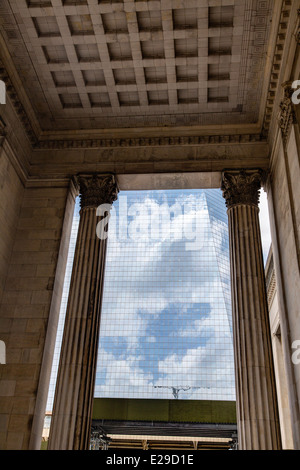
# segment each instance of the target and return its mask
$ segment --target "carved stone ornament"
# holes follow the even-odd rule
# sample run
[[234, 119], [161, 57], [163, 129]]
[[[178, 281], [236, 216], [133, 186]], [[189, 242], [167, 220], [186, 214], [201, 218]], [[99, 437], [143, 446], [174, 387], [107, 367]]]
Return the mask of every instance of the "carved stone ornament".
[[80, 199], [81, 209], [92, 207], [96, 208], [102, 204], [107, 204], [111, 205], [117, 200], [119, 191], [115, 176], [113, 175], [92, 174], [90, 175], [78, 175], [77, 180], [80, 191]]
[[288, 139], [290, 132], [292, 124], [296, 123], [296, 118], [293, 106], [292, 99], [292, 95], [294, 91], [291, 87], [290, 82], [286, 82], [283, 86], [284, 90], [284, 97], [280, 104], [279, 125], [281, 129], [284, 142]]
[[1, 148], [3, 144], [6, 136], [6, 125], [1, 117], [0, 118], [0, 146]]
[[233, 206], [242, 204], [258, 206], [259, 202], [259, 193], [265, 177], [265, 172], [262, 170], [248, 171], [242, 170], [240, 171], [224, 172], [223, 175], [221, 189], [223, 192], [223, 196], [226, 201], [226, 205], [228, 209], [232, 208]]

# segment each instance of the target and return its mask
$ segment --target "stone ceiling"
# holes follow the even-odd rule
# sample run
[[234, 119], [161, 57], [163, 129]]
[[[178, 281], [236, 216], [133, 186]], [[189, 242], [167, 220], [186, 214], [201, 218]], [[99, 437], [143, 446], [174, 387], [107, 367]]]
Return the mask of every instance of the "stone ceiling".
[[148, 1], [52, 0], [1, 0], [0, 12], [1, 32], [19, 79], [20, 79], [42, 131], [160, 127], [232, 125], [257, 123], [260, 113], [271, 19], [274, 0], [152, 0]]

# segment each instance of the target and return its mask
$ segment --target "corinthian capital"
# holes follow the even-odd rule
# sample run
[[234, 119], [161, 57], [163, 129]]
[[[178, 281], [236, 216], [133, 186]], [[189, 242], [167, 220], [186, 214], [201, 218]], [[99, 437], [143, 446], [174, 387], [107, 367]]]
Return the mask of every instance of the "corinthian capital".
[[233, 206], [242, 204], [258, 206], [259, 202], [259, 192], [266, 176], [264, 170], [240, 170], [238, 171], [225, 171], [222, 176], [222, 182], [221, 189], [223, 192], [223, 197], [225, 198], [227, 207], [229, 210]]
[[81, 209], [92, 207], [96, 208], [102, 204], [107, 204], [111, 205], [117, 200], [119, 191], [115, 176], [114, 175], [92, 174], [87, 175], [78, 175], [77, 180], [79, 187], [80, 193], [80, 197]]
[[284, 90], [284, 96], [280, 104], [279, 109], [280, 107], [279, 116], [279, 126], [282, 132], [283, 140], [286, 142], [289, 136], [292, 125], [296, 122], [296, 116], [292, 100], [292, 96], [295, 90], [291, 87], [291, 82], [285, 82], [282, 86]]

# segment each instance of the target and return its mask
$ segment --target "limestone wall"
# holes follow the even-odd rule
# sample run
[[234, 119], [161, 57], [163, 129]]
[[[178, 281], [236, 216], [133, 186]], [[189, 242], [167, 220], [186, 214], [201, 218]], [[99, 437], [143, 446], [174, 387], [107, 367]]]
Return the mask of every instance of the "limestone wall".
[[[27, 182], [24, 187], [3, 149], [0, 160], [0, 221], [1, 231], [0, 254], [0, 291], [1, 297], [0, 318], [0, 339], [6, 343], [6, 364], [1, 366], [0, 399], [0, 449], [28, 449], [32, 432], [37, 425], [35, 416], [39, 407], [41, 417], [48, 387], [46, 375], [41, 374], [41, 366], [45, 356], [45, 351], [55, 345], [47, 339], [48, 348], [45, 348], [46, 332], [52, 331], [49, 317], [55, 326], [55, 319], [58, 315], [66, 258], [67, 244], [60, 250], [64, 219], [70, 220], [72, 205], [67, 205], [68, 213], [64, 213], [69, 195], [69, 183], [65, 181], [59, 182]], [[38, 384], [41, 384], [42, 397], [38, 393]], [[57, 266], [60, 262], [59, 274], [56, 278]]]

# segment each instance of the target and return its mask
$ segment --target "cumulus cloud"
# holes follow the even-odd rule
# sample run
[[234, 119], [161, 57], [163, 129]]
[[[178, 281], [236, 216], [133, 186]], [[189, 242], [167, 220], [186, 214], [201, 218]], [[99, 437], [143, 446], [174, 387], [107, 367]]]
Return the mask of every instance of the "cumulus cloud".
[[[232, 346], [227, 219], [225, 204], [220, 193], [215, 190], [207, 193], [192, 191], [165, 192], [121, 193], [110, 222], [105, 281], [95, 395], [100, 397], [173, 398], [176, 392], [181, 399], [234, 399], [235, 395]], [[264, 256], [266, 260], [271, 241], [266, 195], [262, 190], [260, 208], [260, 219]], [[77, 204], [75, 222], [78, 226], [78, 208]], [[223, 203], [222, 214], [216, 207]]]

